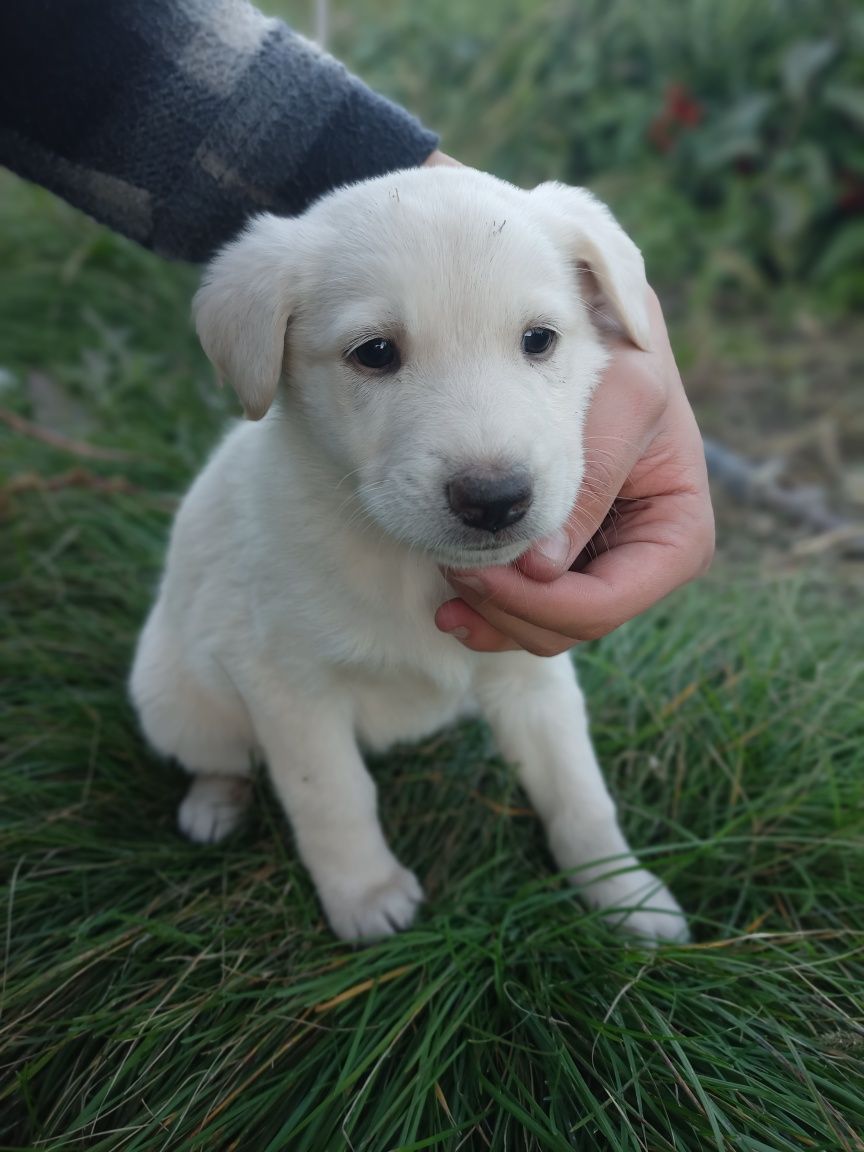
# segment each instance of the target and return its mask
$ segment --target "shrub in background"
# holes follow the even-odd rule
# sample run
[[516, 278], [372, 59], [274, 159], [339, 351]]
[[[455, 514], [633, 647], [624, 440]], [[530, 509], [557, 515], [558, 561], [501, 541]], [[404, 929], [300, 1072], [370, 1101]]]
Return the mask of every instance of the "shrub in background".
[[[610, 201], [646, 251], [653, 276], [663, 281], [695, 277], [705, 291], [749, 304], [776, 285], [803, 279], [819, 290], [819, 298], [836, 311], [864, 304], [864, 10], [856, 0], [690, 0], [587, 0], [553, 3], [505, 0], [490, 6], [453, 0], [384, 4], [382, 0], [332, 0], [334, 33], [331, 49], [369, 82], [409, 106], [443, 134], [444, 146], [459, 158], [528, 185], [549, 177], [592, 186]], [[274, 5], [302, 26], [308, 7]]]

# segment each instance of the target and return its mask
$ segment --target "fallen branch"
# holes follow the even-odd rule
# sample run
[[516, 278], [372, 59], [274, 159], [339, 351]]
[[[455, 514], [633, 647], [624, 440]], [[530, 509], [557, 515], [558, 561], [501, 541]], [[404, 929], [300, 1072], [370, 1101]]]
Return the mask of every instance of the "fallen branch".
[[[825, 491], [815, 487], [784, 488], [776, 481], [781, 469], [777, 462], [757, 464], [713, 440], [707, 438], [704, 443], [706, 459], [711, 479], [723, 488], [732, 499], [740, 503], [764, 508], [811, 529], [824, 539], [824, 547], [838, 545], [845, 555], [864, 559], [864, 526], [830, 509]], [[821, 551], [818, 540], [810, 551]]]
[[172, 510], [176, 508], [179, 499], [170, 495], [156, 494], [122, 476], [102, 476], [82, 468], [75, 468], [61, 473], [46, 476], [35, 472], [20, 473], [13, 476], [0, 487], [0, 499], [24, 492], [52, 492], [70, 488], [81, 488], [105, 494], [128, 494], [142, 496], [157, 506]]
[[0, 408], [0, 420], [17, 433], [45, 444], [57, 449], [85, 459], [116, 462], [130, 462], [137, 458], [133, 454], [117, 449], [104, 448], [71, 438], [32, 422], [5, 408]]

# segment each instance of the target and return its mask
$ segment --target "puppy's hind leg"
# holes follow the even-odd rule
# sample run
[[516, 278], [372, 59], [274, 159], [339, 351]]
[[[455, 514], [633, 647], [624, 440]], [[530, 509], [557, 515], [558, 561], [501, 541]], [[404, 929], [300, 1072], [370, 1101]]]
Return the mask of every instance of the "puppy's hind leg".
[[195, 777], [178, 811], [178, 826], [187, 838], [197, 843], [215, 843], [227, 837], [238, 825], [248, 804], [251, 789], [250, 782], [237, 776], [212, 775], [202, 774]]
[[130, 680], [130, 693], [146, 738], [160, 754], [178, 761], [195, 778], [177, 813], [180, 830], [192, 840], [200, 843], [220, 841], [238, 826], [250, 794], [248, 778], [254, 747], [252, 728], [243, 702], [222, 671], [210, 662], [196, 666], [161, 622], [158, 605], [142, 632]]

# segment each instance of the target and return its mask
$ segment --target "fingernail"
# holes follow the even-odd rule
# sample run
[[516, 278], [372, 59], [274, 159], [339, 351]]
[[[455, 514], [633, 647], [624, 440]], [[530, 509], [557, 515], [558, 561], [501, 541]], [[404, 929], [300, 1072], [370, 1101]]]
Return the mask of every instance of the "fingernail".
[[536, 547], [548, 561], [556, 565], [565, 564], [569, 557], [570, 547], [570, 539], [564, 531], [560, 530], [555, 533], [538, 541]]
[[453, 582], [458, 585], [480, 594], [485, 593], [486, 587], [481, 578], [472, 575], [468, 576], [464, 576], [458, 573], [453, 573], [451, 576]]
[[467, 639], [470, 634], [469, 629], [463, 626], [460, 626], [448, 631], [447, 634], [461, 642]]

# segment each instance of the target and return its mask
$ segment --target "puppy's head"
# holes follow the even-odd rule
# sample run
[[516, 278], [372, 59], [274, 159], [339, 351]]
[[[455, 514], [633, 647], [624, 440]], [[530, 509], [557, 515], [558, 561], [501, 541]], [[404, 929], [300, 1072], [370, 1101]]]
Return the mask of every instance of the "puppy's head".
[[591, 316], [599, 309], [637, 345], [647, 347], [646, 283], [641, 255], [605, 208], [585, 191], [548, 183], [528, 193], [467, 168], [404, 171], [337, 191], [295, 220], [261, 216], [211, 263], [195, 304], [198, 331], [206, 352], [236, 390], [250, 419], [264, 417], [281, 386], [323, 452], [338, 465], [368, 514], [390, 535], [455, 567], [507, 563], [564, 522], [578, 492], [584, 466], [581, 432], [588, 402], [608, 356]]

